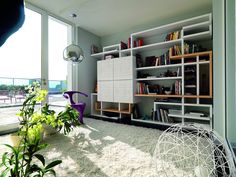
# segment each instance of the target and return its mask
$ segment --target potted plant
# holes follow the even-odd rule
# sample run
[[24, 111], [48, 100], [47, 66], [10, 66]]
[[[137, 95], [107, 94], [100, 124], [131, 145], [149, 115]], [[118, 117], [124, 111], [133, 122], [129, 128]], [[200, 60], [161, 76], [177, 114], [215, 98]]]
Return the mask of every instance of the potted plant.
[[77, 119], [78, 113], [67, 105], [66, 109], [58, 114], [56, 114], [54, 110], [50, 110], [48, 104], [43, 104], [41, 109], [36, 109], [36, 104], [43, 101], [48, 93], [44, 90], [41, 90], [39, 83], [34, 83], [33, 85], [27, 88], [28, 92], [22, 108], [18, 114], [20, 118], [20, 128], [18, 134], [20, 138], [19, 145], [14, 147], [10, 145], [6, 144], [6, 145], [10, 150], [10, 152], [5, 152], [2, 156], [2, 160], [0, 164], [0, 171], [2, 171], [0, 177], [10, 176], [13, 177], [27, 177], [32, 176], [39, 177], [43, 177], [45, 174], [50, 173], [56, 176], [56, 172], [52, 169], [63, 161], [57, 160], [50, 163], [46, 165], [44, 156], [39, 153], [40, 150], [46, 148], [47, 144], [42, 143], [43, 124], [49, 125], [58, 131], [63, 129], [64, 134], [69, 133], [73, 128], [73, 127], [78, 125], [78, 121]]

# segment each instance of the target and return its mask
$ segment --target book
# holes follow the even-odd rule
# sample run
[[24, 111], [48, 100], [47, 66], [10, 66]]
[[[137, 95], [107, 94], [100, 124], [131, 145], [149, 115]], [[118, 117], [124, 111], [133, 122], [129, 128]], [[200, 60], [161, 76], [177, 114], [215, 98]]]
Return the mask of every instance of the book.
[[159, 109], [160, 111], [160, 116], [161, 114], [160, 118], [161, 116], [161, 122], [165, 122], [163, 109]]
[[163, 111], [165, 120], [165, 122], [169, 122], [168, 118], [168, 114], [167, 110], [164, 109]]
[[125, 43], [122, 41], [120, 41], [121, 50], [123, 50], [128, 48], [126, 43]]

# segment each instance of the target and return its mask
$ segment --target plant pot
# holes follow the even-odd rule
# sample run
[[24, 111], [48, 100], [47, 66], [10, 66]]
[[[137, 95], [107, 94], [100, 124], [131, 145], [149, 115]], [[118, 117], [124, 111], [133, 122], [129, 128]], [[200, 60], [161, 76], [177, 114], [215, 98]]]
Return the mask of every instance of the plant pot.
[[44, 136], [43, 134], [44, 137], [53, 135], [57, 133], [57, 130], [51, 126], [46, 124], [43, 124], [44, 134], [43, 132]]

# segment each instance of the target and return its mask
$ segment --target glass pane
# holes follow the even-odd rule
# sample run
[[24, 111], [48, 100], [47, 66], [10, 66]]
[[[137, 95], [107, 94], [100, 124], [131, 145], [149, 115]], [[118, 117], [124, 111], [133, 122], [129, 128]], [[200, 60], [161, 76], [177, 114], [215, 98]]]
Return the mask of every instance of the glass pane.
[[63, 96], [62, 95], [63, 91], [67, 90], [67, 62], [63, 60], [63, 51], [66, 46], [71, 43], [71, 39], [70, 35], [72, 34], [71, 31], [71, 26], [54, 19], [55, 18], [49, 18], [49, 35], [48, 33], [49, 39], [49, 104], [52, 105], [61, 106], [65, 106], [67, 102]]
[[25, 21], [23, 25], [17, 32], [12, 35], [0, 49], [0, 57], [1, 61], [0, 70], [0, 126], [0, 132], [6, 131], [10, 128], [15, 128], [17, 124], [18, 120], [16, 114], [19, 110], [25, 98], [24, 88], [35, 80], [39, 80], [41, 73], [41, 15], [31, 10], [25, 8]]

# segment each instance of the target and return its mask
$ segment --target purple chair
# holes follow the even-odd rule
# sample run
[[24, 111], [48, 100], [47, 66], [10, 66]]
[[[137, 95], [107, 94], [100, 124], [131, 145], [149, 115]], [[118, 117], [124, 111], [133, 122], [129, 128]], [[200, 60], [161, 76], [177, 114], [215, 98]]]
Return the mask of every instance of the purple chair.
[[73, 95], [76, 94], [80, 94], [86, 97], [88, 97], [88, 95], [84, 93], [77, 91], [67, 91], [63, 93], [64, 98], [69, 99], [71, 107], [75, 109], [80, 113], [79, 118], [80, 123], [84, 124], [83, 123], [83, 115], [86, 104], [87, 103], [81, 102], [75, 103], [73, 99]]

